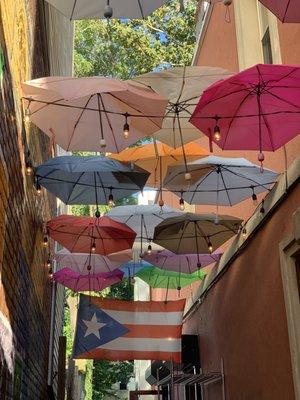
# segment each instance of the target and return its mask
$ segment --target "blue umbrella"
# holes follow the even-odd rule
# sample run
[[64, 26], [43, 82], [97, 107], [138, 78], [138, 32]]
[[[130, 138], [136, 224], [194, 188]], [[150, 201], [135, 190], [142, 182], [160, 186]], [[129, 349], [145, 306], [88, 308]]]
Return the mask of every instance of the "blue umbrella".
[[36, 181], [37, 189], [43, 186], [66, 204], [109, 204], [113, 205], [114, 200], [118, 200], [138, 192], [142, 190], [150, 174], [141, 168], [130, 163], [125, 163], [102, 156], [60, 156], [50, 159], [36, 168]]
[[142, 260], [137, 262], [131, 261], [124, 264], [119, 268], [124, 274], [124, 278], [132, 277], [136, 275], [140, 270], [153, 267], [153, 265], [149, 263]]

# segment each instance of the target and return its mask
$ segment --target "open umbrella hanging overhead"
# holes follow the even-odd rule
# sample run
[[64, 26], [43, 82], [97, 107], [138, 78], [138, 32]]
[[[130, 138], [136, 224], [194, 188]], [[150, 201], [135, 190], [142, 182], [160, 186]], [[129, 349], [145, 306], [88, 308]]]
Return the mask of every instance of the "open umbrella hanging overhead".
[[45, 0], [59, 10], [64, 15], [71, 20], [86, 19], [109, 18], [143, 19], [153, 12], [156, 9], [162, 6], [165, 2], [164, 0], [86, 0]]
[[300, 66], [259, 64], [213, 85], [204, 92], [191, 118], [190, 122], [221, 147], [226, 150], [259, 150], [258, 159], [262, 164], [264, 158], [263, 151], [275, 151], [299, 134], [300, 118]]
[[151, 264], [158, 267], [163, 270], [172, 271], [189, 274], [193, 273], [198, 270], [218, 261], [223, 253], [201, 254], [176, 254], [168, 250], [163, 250], [161, 251], [156, 251], [151, 254], [145, 254], [143, 259]]
[[139, 140], [156, 132], [162, 126], [162, 118], [165, 112], [167, 101], [148, 87], [141, 87], [112, 78], [96, 77], [75, 78], [71, 77], [45, 77], [26, 82], [22, 84], [26, 117], [42, 130], [56, 143], [67, 151], [71, 150], [111, 152], [118, 152]]
[[108, 204], [142, 190], [150, 174], [141, 168], [130, 163], [122, 163], [118, 161], [104, 157], [98, 156], [60, 156], [48, 160], [44, 163], [37, 167], [35, 172], [36, 178], [36, 182], [38, 189], [42, 185], [58, 197], [66, 204]]
[[107, 256], [91, 253], [72, 253], [65, 249], [60, 249], [55, 255], [55, 259], [59, 264], [72, 270], [76, 273], [81, 275], [85, 275], [89, 273], [97, 274], [105, 272], [110, 272], [118, 268], [124, 264], [130, 261], [131, 257], [131, 251], [124, 251], [117, 253], [111, 254]]
[[266, 7], [274, 14], [275, 14], [280, 21], [288, 23], [300, 23], [300, 7], [299, 0], [258, 0]]
[[185, 169], [184, 165], [171, 167], [168, 170], [163, 186], [167, 189], [177, 194], [182, 199], [190, 204], [194, 204], [232, 206], [250, 197], [256, 202], [257, 200], [257, 194], [267, 191], [269, 191], [278, 178], [278, 173], [266, 169], [262, 175], [260, 167], [243, 158], [229, 158], [210, 156], [188, 164], [188, 167], [191, 174], [191, 179], [188, 183], [184, 178]]
[[140, 253], [143, 254], [143, 243], [148, 241], [148, 250], [150, 253], [152, 249], [150, 243], [153, 237], [155, 227], [161, 222], [167, 218], [183, 215], [182, 213], [170, 207], [165, 206], [162, 208], [157, 205], [131, 205], [129, 206], [122, 206], [116, 207], [109, 211], [106, 215], [110, 218], [116, 221], [121, 222], [127, 225], [136, 232], [137, 238], [140, 242]]
[[101, 291], [107, 287], [120, 282], [123, 278], [123, 272], [117, 269], [111, 272], [93, 273], [88, 273], [84, 275], [74, 271], [73, 269], [66, 267], [61, 269], [53, 274], [53, 279], [57, 282], [67, 287], [75, 292], [94, 291]]
[[48, 235], [59, 243], [71, 252], [80, 253], [91, 253], [107, 255], [125, 250], [131, 249], [135, 239], [136, 233], [126, 225], [115, 221], [107, 217], [95, 218], [82, 216], [60, 215], [47, 222], [46, 227]]
[[137, 274], [140, 270], [148, 268], [153, 267], [153, 265], [143, 260], [140, 260], [136, 262], [132, 261], [130, 261], [124, 264], [119, 268], [124, 274], [124, 278], [133, 277]]
[[197, 130], [190, 124], [189, 120], [201, 95], [206, 88], [217, 81], [229, 75], [229, 72], [220, 68], [212, 67], [188, 66], [186, 67], [178, 67], [149, 73], [135, 77], [133, 81], [139, 84], [139, 87], [147, 87], [152, 89], [168, 100], [168, 103], [162, 127], [153, 135], [155, 139], [172, 147], [176, 148], [197, 139], [201, 137], [201, 132]]
[[207, 151], [195, 142], [184, 145], [184, 149], [181, 147], [175, 149], [165, 144], [158, 142], [145, 144], [137, 147], [132, 147], [124, 150], [118, 154], [111, 154], [110, 157], [123, 162], [131, 162], [150, 172], [150, 175], [147, 181], [146, 185], [156, 188], [160, 188], [167, 171], [168, 166], [180, 164], [184, 163], [183, 150], [185, 153], [186, 159], [188, 162], [196, 160], [208, 154]]
[[215, 223], [215, 214], [201, 214], [185, 213], [180, 216], [168, 218], [155, 227], [153, 242], [177, 254], [200, 254], [209, 252], [211, 253], [236, 234], [237, 234], [241, 226], [242, 220], [233, 216], [221, 215], [220, 214], [218, 224]]

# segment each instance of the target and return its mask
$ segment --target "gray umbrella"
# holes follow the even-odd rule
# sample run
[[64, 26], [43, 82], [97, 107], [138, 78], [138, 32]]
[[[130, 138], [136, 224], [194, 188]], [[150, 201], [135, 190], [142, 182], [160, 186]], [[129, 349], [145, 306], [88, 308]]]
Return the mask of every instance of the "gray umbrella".
[[48, 160], [36, 168], [36, 184], [38, 189], [42, 185], [60, 199], [66, 204], [107, 204], [138, 192], [142, 190], [149, 176], [148, 172], [139, 167], [129, 163], [123, 163], [115, 160], [100, 156], [60, 156]]
[[242, 222], [242, 220], [232, 216], [220, 215], [218, 224], [215, 223], [215, 214], [199, 214], [187, 213], [179, 216], [166, 219], [155, 227], [153, 242], [177, 254], [198, 254], [211, 252], [218, 248], [238, 232]]

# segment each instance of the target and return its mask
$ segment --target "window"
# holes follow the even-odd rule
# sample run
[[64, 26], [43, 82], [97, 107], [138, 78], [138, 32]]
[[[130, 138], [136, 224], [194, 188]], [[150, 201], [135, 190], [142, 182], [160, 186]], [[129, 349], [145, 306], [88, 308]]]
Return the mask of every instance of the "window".
[[272, 50], [270, 34], [269, 25], [268, 15], [268, 11], [263, 5], [259, 4], [259, 18], [260, 36], [262, 47], [263, 59], [264, 63], [271, 64], [273, 63]]

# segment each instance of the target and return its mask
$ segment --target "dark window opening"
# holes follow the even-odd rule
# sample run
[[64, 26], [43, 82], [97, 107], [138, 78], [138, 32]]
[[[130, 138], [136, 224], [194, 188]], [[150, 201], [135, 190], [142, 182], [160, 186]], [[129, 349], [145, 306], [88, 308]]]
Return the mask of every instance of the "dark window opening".
[[268, 64], [272, 64], [273, 62], [272, 52], [271, 43], [270, 37], [269, 28], [267, 28], [265, 33], [262, 39], [262, 43], [263, 55], [264, 63]]

